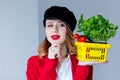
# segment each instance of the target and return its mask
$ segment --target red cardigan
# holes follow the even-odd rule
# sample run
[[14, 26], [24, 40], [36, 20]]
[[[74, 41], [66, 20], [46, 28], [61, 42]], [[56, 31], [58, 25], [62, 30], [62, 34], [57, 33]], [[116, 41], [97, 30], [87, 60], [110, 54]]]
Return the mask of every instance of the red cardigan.
[[[26, 74], [27, 80], [56, 80], [57, 75], [56, 72], [56, 68], [58, 61], [58, 59], [50, 59], [46, 56], [42, 59], [40, 59], [38, 55], [37, 56], [33, 56], [28, 59]], [[76, 58], [74, 57], [76, 56], [70, 56], [71, 61], [72, 65], [72, 74], [73, 80], [92, 80], [93, 66], [83, 66], [77, 65], [78, 62]]]

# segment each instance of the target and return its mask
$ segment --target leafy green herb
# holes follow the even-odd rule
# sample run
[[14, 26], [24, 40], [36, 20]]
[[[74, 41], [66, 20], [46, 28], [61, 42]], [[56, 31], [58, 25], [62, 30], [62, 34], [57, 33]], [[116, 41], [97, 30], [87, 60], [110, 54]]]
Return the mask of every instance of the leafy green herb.
[[83, 16], [83, 14], [81, 14], [80, 19], [78, 21], [78, 27], [77, 32], [83, 32], [85, 36], [89, 37], [91, 39], [95, 42], [102, 42], [106, 43], [111, 37], [115, 37], [116, 32], [118, 28], [118, 25], [115, 26], [114, 24], [109, 22], [109, 20], [108, 20], [101, 15], [93, 16], [85, 20]]

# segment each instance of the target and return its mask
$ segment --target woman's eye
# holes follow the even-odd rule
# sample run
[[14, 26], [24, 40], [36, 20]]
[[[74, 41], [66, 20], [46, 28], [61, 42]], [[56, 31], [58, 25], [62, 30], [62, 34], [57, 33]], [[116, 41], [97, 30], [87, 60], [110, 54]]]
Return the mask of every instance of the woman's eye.
[[47, 25], [47, 27], [53, 27], [53, 25]]
[[66, 25], [64, 24], [59, 24], [60, 27], [64, 27]]

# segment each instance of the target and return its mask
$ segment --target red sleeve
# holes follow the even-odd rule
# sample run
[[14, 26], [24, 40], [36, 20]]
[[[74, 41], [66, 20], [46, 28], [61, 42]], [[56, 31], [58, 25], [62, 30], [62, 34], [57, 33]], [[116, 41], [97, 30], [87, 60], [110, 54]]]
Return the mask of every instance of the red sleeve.
[[84, 66], [78, 65], [78, 60], [73, 56], [71, 57], [72, 63], [72, 69], [73, 73], [72, 71], [73, 75], [73, 80], [92, 80], [93, 66]]
[[93, 78], [93, 66], [90, 66], [89, 71], [88, 80], [92, 80]]
[[74, 75], [73, 76], [74, 80], [88, 80], [87, 77], [88, 79], [89, 70], [89, 66], [76, 66], [76, 70]]
[[93, 66], [77, 66], [76, 69], [76, 71], [74, 75], [74, 80], [92, 80], [93, 74]]
[[[35, 57], [30, 57], [28, 60], [27, 66], [26, 77], [27, 75], [27, 80], [56, 80], [56, 73], [55, 68], [57, 64], [58, 60], [56, 59], [48, 59], [48, 57], [46, 57], [46, 58], [42, 60], [38, 59]], [[43, 62], [44, 60], [44, 64]]]

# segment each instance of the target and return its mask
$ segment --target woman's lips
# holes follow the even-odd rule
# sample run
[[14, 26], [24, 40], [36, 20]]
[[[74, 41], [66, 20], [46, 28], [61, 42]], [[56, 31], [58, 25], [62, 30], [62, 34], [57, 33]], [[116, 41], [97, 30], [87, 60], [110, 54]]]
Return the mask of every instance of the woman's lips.
[[53, 35], [50, 37], [54, 40], [57, 40], [61, 37], [58, 35]]

